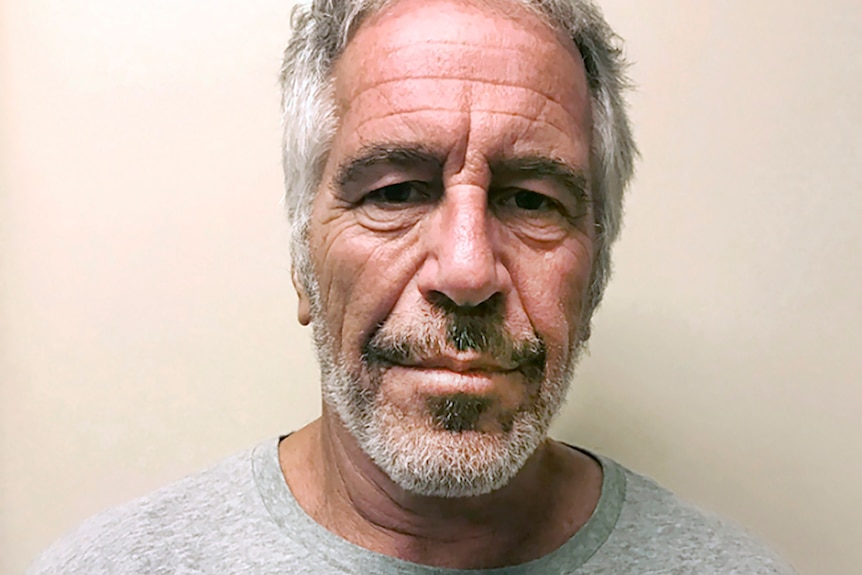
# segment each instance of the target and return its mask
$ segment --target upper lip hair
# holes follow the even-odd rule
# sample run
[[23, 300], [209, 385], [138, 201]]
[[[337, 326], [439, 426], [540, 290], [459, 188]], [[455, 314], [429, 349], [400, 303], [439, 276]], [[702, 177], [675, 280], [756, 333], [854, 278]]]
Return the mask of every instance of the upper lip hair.
[[429, 369], [444, 369], [455, 372], [505, 372], [512, 371], [518, 368], [517, 364], [510, 362], [504, 362], [491, 358], [474, 355], [467, 355], [463, 357], [441, 356], [419, 358], [418, 356], [397, 362], [402, 366]]

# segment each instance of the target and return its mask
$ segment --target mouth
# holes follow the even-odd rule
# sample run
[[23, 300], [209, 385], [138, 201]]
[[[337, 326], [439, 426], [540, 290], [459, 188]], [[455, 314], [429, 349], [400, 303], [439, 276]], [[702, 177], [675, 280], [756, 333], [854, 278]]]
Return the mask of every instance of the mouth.
[[412, 389], [414, 393], [427, 398], [436, 397], [466, 396], [479, 397], [500, 397], [509, 395], [529, 382], [520, 367], [507, 368], [496, 362], [490, 361], [456, 359], [451, 357], [434, 357], [420, 361], [394, 362], [385, 360], [377, 364], [378, 370], [392, 381], [397, 381], [400, 390]]
[[543, 377], [545, 368], [545, 354], [541, 353], [521, 358], [505, 361], [495, 358], [468, 352], [453, 354], [418, 357], [410, 353], [400, 353], [400, 349], [393, 353], [386, 353], [390, 350], [376, 350], [363, 354], [365, 362], [372, 370], [383, 372], [392, 370], [423, 375], [438, 381], [459, 382], [468, 387], [484, 387], [481, 382], [521, 375], [527, 383], [536, 383]]
[[493, 359], [470, 354], [464, 354], [457, 356], [440, 356], [424, 358], [408, 358], [390, 363], [397, 366], [425, 370], [435, 370], [448, 371], [461, 374], [508, 373], [518, 370], [519, 365], [512, 362], [506, 363]]
[[528, 384], [538, 384], [544, 375], [547, 353], [543, 340], [536, 334], [520, 338], [513, 337], [500, 326], [492, 323], [484, 326], [484, 332], [474, 327], [470, 333], [474, 345], [462, 346], [452, 338], [452, 330], [442, 326], [437, 330], [422, 329], [418, 325], [413, 334], [404, 326], [397, 330], [383, 325], [368, 337], [362, 348], [362, 361], [370, 370], [383, 372], [393, 370], [415, 374], [422, 373], [427, 376], [457, 380], [482, 380], [506, 378], [513, 376], [523, 377]]

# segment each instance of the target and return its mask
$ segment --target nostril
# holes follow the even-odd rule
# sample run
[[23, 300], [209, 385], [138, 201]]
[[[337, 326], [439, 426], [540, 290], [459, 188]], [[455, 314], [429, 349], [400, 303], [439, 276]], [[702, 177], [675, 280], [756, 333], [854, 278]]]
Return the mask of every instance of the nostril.
[[476, 307], [504, 292], [505, 275], [500, 270], [496, 269], [489, 273], [472, 273], [463, 268], [459, 269], [451, 266], [441, 266], [438, 261], [433, 265], [427, 265], [419, 273], [419, 284], [420, 290], [429, 301], [433, 300], [441, 303], [441, 307], [468, 308]]
[[490, 297], [478, 302], [458, 303], [444, 293], [440, 291], [433, 290], [427, 294], [426, 298], [433, 306], [448, 314], [458, 314], [462, 316], [467, 316], [479, 318], [485, 318], [496, 317], [501, 314], [503, 307], [503, 295], [499, 292], [492, 293]]

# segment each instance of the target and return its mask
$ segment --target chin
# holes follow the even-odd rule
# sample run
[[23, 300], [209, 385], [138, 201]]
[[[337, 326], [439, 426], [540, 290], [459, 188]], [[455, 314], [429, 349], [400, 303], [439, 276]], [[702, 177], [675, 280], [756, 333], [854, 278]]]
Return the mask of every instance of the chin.
[[506, 486], [517, 474], [546, 437], [548, 426], [528, 413], [519, 414], [504, 431], [467, 430], [451, 431], [436, 425], [431, 417], [421, 418], [410, 417], [386, 404], [376, 408], [364, 434], [357, 439], [362, 449], [398, 486], [410, 493], [423, 496], [452, 498], [485, 495]]

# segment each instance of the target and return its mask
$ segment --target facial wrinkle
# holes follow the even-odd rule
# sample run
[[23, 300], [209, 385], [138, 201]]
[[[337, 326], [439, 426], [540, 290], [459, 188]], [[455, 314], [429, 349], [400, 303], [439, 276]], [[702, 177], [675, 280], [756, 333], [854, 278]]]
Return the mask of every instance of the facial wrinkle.
[[[459, 110], [421, 107], [417, 109], [410, 109], [402, 111], [397, 111], [377, 117], [366, 119], [356, 125], [354, 129], [358, 131], [370, 124], [390, 118], [401, 116], [412, 116], [427, 113], [439, 113], [462, 114], [463, 112]], [[532, 128], [536, 121], [541, 121], [542, 123], [561, 135], [566, 136], [567, 132], [562, 128], [544, 119], [540, 120], [520, 113], [480, 109], [475, 109], [471, 111], [477, 114], [496, 115], [524, 119], [531, 123], [523, 129], [516, 140], [523, 138], [526, 133]]]
[[449, 81], [454, 82], [471, 82], [503, 87], [518, 88], [541, 95], [545, 99], [550, 100], [559, 105], [565, 109], [565, 102], [561, 99], [554, 98], [551, 94], [543, 90], [526, 86], [522, 83], [500, 79], [463, 75], [454, 76], [450, 74], [412, 74], [408, 76], [401, 76], [382, 80], [368, 84], [362, 84], [360, 89], [357, 93], [350, 96], [350, 100], [354, 100], [359, 96], [366, 92], [373, 90], [377, 90], [388, 85], [415, 80], [422, 81], [445, 82]]

